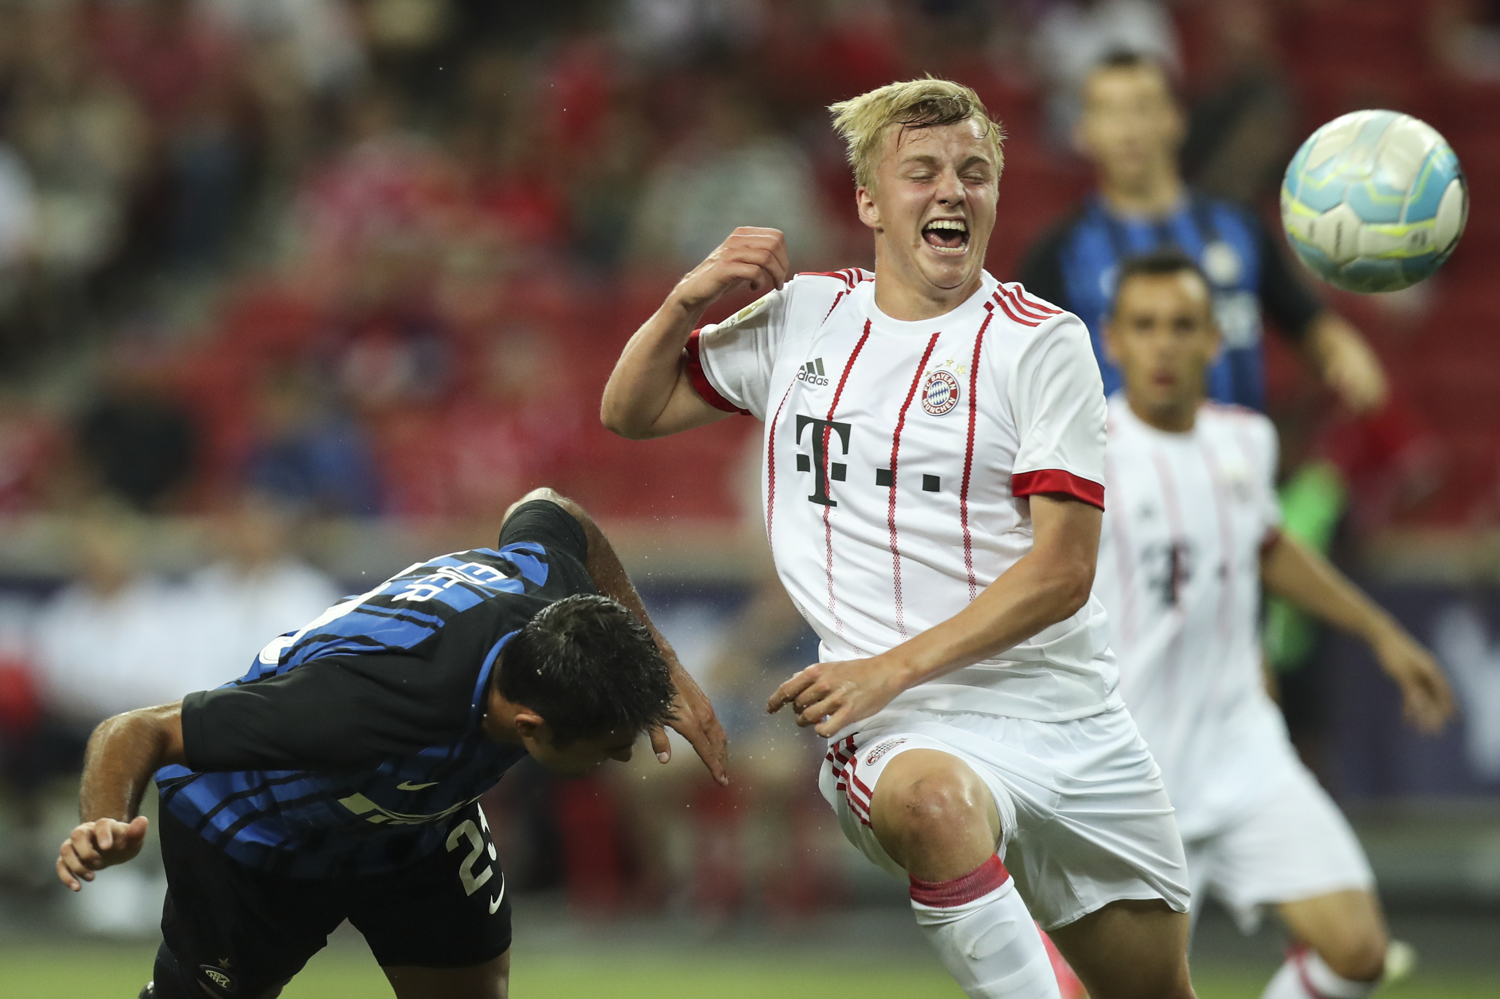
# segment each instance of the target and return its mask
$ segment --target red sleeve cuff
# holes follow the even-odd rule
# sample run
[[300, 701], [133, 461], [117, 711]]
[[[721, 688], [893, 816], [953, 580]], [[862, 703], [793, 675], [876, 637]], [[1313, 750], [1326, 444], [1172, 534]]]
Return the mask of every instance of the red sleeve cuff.
[[1012, 476], [1012, 492], [1015, 497], [1020, 497], [1043, 493], [1059, 493], [1068, 495], [1103, 510], [1104, 506], [1104, 485], [1058, 469], [1044, 469], [1035, 471], [1017, 473]]
[[700, 356], [700, 330], [694, 330], [690, 336], [685, 349], [689, 379], [696, 392], [713, 407], [722, 411], [744, 415], [751, 415], [749, 411], [738, 407], [721, 395], [709, 381], [703, 369]]

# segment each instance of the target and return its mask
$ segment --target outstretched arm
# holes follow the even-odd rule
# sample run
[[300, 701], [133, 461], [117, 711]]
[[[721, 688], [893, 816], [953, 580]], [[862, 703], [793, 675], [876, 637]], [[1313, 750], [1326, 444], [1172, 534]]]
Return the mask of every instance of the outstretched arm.
[[184, 763], [180, 702], [168, 705], [135, 710], [106, 719], [94, 730], [87, 748], [80, 792], [80, 816], [82, 821], [61, 845], [56, 866], [59, 879], [74, 892], [81, 890], [81, 882], [94, 880], [94, 871], [133, 859], [142, 847], [149, 820], [137, 814], [143, 793], [154, 772], [164, 765]]
[[[579, 504], [549, 488], [541, 488], [527, 494], [507, 511], [507, 516], [523, 503], [544, 500], [557, 504], [575, 518], [584, 529], [588, 547], [586, 569], [600, 593], [622, 604], [640, 619], [648, 629], [671, 670], [677, 692], [670, 726], [686, 738], [719, 784], [727, 783], [727, 742], [725, 734], [706, 695], [682, 666], [675, 652], [651, 620], [640, 597], [608, 539], [592, 518]], [[650, 734], [653, 750], [662, 764], [670, 761], [670, 744], [664, 731], [654, 728]]]
[[1087, 602], [1092, 586], [1102, 521], [1102, 510], [1061, 494], [1032, 495], [1033, 548], [956, 615], [885, 653], [867, 659], [815, 664], [796, 674], [773, 694], [767, 706], [772, 713], [789, 703], [796, 709], [799, 726], [815, 725], [817, 733], [826, 737], [882, 709], [898, 694], [926, 680], [990, 658], [1077, 612]]
[[1380, 361], [1361, 334], [1348, 322], [1332, 311], [1325, 310], [1316, 316], [1308, 326], [1303, 346], [1305, 354], [1323, 382], [1355, 414], [1369, 414], [1381, 409], [1388, 396], [1387, 378]]
[[1439, 732], [1454, 710], [1451, 690], [1437, 662], [1404, 628], [1319, 554], [1283, 532], [1261, 555], [1261, 576], [1267, 590], [1296, 603], [1328, 623], [1361, 637], [1370, 645], [1383, 669], [1402, 689], [1405, 719], [1424, 733]]
[[683, 362], [683, 349], [708, 306], [733, 289], [746, 285], [753, 291], [781, 288], [787, 279], [788, 265], [783, 234], [775, 229], [739, 227], [701, 263], [679, 281], [660, 308], [643, 324], [628, 342], [603, 392], [600, 418], [607, 429], [628, 439], [646, 439], [664, 436], [710, 423], [727, 415], [702, 399], [692, 385]]

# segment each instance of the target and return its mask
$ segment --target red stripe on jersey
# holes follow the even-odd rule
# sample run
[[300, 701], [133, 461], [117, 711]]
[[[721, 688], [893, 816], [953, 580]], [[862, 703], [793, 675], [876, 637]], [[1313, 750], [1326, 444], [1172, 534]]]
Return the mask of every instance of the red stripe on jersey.
[[774, 439], [780, 416], [795, 381], [789, 385], [778, 406], [774, 417], [768, 429], [766, 451], [767, 474], [766, 525], [768, 548], [774, 559], [774, 543], [772, 539], [772, 522], [774, 513], [775, 479]]
[[[828, 608], [834, 619], [836, 634], [842, 637], [842, 623], [836, 612], [833, 577], [833, 557], [831, 533], [830, 507], [826, 506], [822, 509], [825, 529], [825, 569], [827, 580]], [[871, 321], [867, 319], [860, 337], [842, 373], [826, 418], [831, 423], [849, 376], [871, 333]], [[832, 430], [831, 426], [826, 426], [823, 432], [824, 475], [826, 480], [830, 452], [828, 447]]]
[[[1234, 535], [1228, 498], [1225, 493], [1224, 481], [1218, 464], [1211, 452], [1200, 441], [1199, 448], [1209, 472], [1212, 483], [1216, 520], [1218, 525], [1224, 566], [1231, 568], [1235, 565]], [[1234, 633], [1233, 595], [1234, 589], [1234, 572], [1228, 571], [1222, 576], [1219, 617], [1220, 640], [1227, 649]]]
[[1059, 493], [1068, 495], [1103, 510], [1105, 492], [1104, 485], [1059, 469], [1045, 469], [1012, 474], [1012, 494], [1016, 497], [1045, 493]]
[[920, 384], [921, 378], [941, 333], [933, 333], [914, 374], [908, 393], [900, 409], [893, 439], [890, 463], [891, 480], [889, 486], [888, 523], [893, 569], [893, 582], [896, 623], [900, 637], [904, 641], [907, 637], [904, 621], [904, 606], [898, 536], [895, 518], [897, 498], [898, 457], [901, 438], [907, 413]]
[[1044, 315], [1053, 316], [1061, 314], [1063, 310], [1043, 300], [1035, 298], [1027, 294], [1023, 286], [1018, 283], [1012, 286], [1012, 292], [1021, 303], [1026, 305], [1034, 312], [1038, 312]]
[[1043, 321], [1050, 318], [1052, 314], [1027, 304], [1016, 290], [1000, 284], [999, 289], [1016, 309], [1023, 315], [1036, 320]]
[[1039, 321], [1023, 318], [1015, 312], [1004, 295], [1003, 285], [993, 298], [1010, 319], [1020, 324], [1032, 327], [1036, 327], [1040, 325]]
[[691, 384], [701, 398], [715, 408], [725, 412], [750, 415], [748, 410], [739, 408], [722, 396], [710, 383], [703, 369], [700, 354], [700, 330], [694, 330], [689, 337], [686, 347], [686, 366]]
[[968, 498], [973, 462], [977, 413], [976, 397], [977, 381], [983, 339], [986, 329], [993, 317], [993, 306], [988, 301], [985, 305], [987, 314], [977, 333], [970, 368], [969, 403], [969, 413], [965, 459], [960, 495], [960, 509], [965, 565], [968, 579], [969, 597], [971, 603], [977, 596], [977, 580], [973, 566], [972, 538], [968, 515]]
[[845, 295], [847, 294], [847, 290], [838, 293], [820, 325], [826, 324], [827, 320]]

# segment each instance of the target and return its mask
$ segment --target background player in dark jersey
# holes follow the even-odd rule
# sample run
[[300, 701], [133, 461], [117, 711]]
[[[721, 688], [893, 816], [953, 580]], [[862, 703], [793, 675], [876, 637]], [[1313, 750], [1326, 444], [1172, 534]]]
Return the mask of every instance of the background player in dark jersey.
[[1119, 263], [1126, 258], [1159, 249], [1179, 249], [1194, 259], [1213, 284], [1215, 315], [1223, 337], [1222, 353], [1210, 371], [1209, 396], [1215, 400], [1264, 410], [1262, 316], [1269, 316], [1281, 331], [1296, 342], [1319, 378], [1356, 414], [1379, 409], [1387, 394], [1382, 366], [1356, 329], [1316, 299], [1292, 269], [1280, 246], [1245, 207], [1191, 192], [1182, 179], [1177, 154], [1185, 133], [1185, 118], [1162, 67], [1141, 56], [1122, 54], [1107, 59], [1085, 80], [1077, 143], [1097, 168], [1099, 187], [1076, 212], [1049, 232], [1027, 254], [1021, 278], [1027, 290], [1075, 313], [1088, 325], [1108, 395], [1120, 388], [1120, 375], [1103, 351], [1101, 335], [1112, 302]]
[[81, 786], [81, 823], [59, 850], [58, 875], [75, 892], [101, 868], [130, 860], [140, 851], [148, 823], [137, 807], [153, 773], [161, 796], [160, 832], [169, 885], [154, 979], [142, 997], [275, 996], [345, 918], [363, 933], [400, 999], [504, 997], [508, 991], [510, 907], [478, 797], [527, 753], [556, 773], [579, 774], [611, 758], [625, 760], [643, 730], [664, 763], [669, 753], [663, 723], [685, 735], [718, 781], [725, 781], [726, 742], [711, 707], [654, 627], [608, 541], [582, 508], [549, 490], [538, 490], [509, 510], [496, 548], [461, 552], [414, 565], [363, 595], [343, 600], [298, 632], [270, 641], [244, 678], [173, 704], [129, 712], [102, 722], [91, 739]]

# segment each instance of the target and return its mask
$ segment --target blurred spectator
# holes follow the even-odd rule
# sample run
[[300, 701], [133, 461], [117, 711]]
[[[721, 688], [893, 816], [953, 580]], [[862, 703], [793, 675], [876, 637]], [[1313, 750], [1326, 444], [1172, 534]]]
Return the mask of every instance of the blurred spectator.
[[138, 344], [122, 344], [109, 356], [95, 396], [78, 418], [75, 428], [76, 451], [85, 476], [96, 486], [106, 490], [142, 511], [162, 511], [187, 485], [196, 467], [199, 431], [188, 409], [171, 393], [170, 372], [165, 370], [160, 352]]
[[712, 79], [702, 86], [699, 126], [651, 174], [638, 210], [634, 243], [635, 257], [654, 265], [676, 269], [697, 265], [736, 226], [765, 226], [783, 230], [795, 268], [806, 269], [822, 260], [825, 226], [816, 197], [815, 177], [807, 160], [795, 143], [770, 131], [764, 113], [737, 80]]
[[94, 509], [77, 523], [72, 534], [76, 562], [74, 580], [49, 601], [38, 615], [34, 635], [37, 663], [49, 716], [70, 736], [78, 759], [60, 762], [60, 769], [80, 761], [82, 747], [92, 726], [107, 716], [141, 706], [175, 700], [185, 692], [171, 672], [172, 653], [178, 643], [171, 588], [160, 579], [141, 572], [137, 566], [145, 525], [126, 512], [105, 504]]
[[1223, 0], [1206, 6], [1214, 51], [1212, 80], [1191, 106], [1187, 134], [1180, 154], [1185, 178], [1203, 193], [1249, 204], [1278, 184], [1290, 151], [1295, 125], [1295, 102], [1273, 48], [1273, 13], [1268, 0]]
[[1493, 0], [1436, 0], [1431, 5], [1430, 44], [1438, 64], [1455, 76], [1478, 81], [1500, 81], [1500, 4]]
[[377, 512], [379, 495], [370, 443], [365, 429], [333, 404], [322, 389], [316, 372], [304, 363], [275, 367], [262, 378], [255, 404], [258, 436], [245, 477], [251, 488], [280, 503], [308, 512], [323, 515], [370, 515]]
[[159, 218], [160, 249], [168, 263], [181, 269], [200, 269], [218, 262], [229, 237], [244, 178], [248, 151], [242, 131], [242, 54], [237, 40], [208, 17], [206, 8], [192, 0], [143, 0], [133, 3], [104, 6], [93, 23], [99, 56], [144, 107], [151, 125], [153, 161], [162, 185], [159, 202], [153, 207]]
[[77, 4], [30, 4], [21, 23], [25, 33], [23, 74], [15, 90], [13, 125], [16, 144], [37, 179], [36, 253], [42, 320], [47, 330], [65, 329], [78, 323], [91, 301], [87, 282], [114, 259], [127, 240], [135, 188], [146, 170], [148, 120], [135, 100], [104, 70], [89, 49]]
[[25, 165], [13, 148], [0, 141], [0, 280], [13, 281], [12, 273], [29, 256], [35, 232], [36, 199], [31, 177]]
[[0, 513], [13, 513], [35, 509], [46, 499], [49, 471], [60, 450], [59, 432], [53, 422], [13, 393], [0, 390]]
[[176, 596], [178, 631], [170, 657], [176, 664], [173, 680], [181, 688], [177, 695], [222, 685], [244, 674], [263, 647], [275, 637], [305, 626], [339, 599], [341, 592], [324, 574], [303, 562], [293, 551], [295, 520], [291, 512], [252, 494], [247, 494], [215, 518], [214, 539], [221, 558], [190, 575]]
[[1158, 0], [1049, 0], [1038, 20], [1033, 41], [1033, 60], [1039, 75], [1049, 86], [1048, 112], [1057, 136], [1065, 140], [1081, 112], [1080, 93], [1085, 78], [1098, 63], [1112, 52], [1127, 51], [1156, 60], [1175, 74], [1181, 64], [1177, 31], [1168, 12]]

